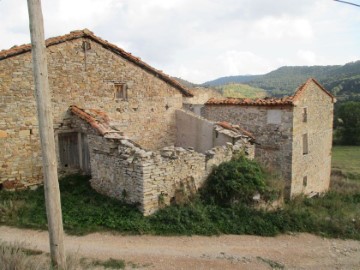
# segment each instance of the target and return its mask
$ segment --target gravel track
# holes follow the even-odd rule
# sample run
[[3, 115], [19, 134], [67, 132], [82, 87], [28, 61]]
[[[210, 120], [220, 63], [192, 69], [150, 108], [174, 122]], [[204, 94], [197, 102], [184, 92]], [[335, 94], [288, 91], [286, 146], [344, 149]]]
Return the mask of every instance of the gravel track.
[[[95, 233], [84, 236], [65, 236], [65, 245], [67, 253], [71, 253], [83, 257], [105, 260], [110, 258], [123, 259], [127, 262], [131, 262], [137, 265], [137, 269], [162, 269], [166, 270], [177, 269], [219, 269], [224, 270], [233, 269], [360, 269], [360, 241], [323, 238], [309, 234], [294, 234], [280, 235], [276, 237], [265, 237], [241, 235], [225, 235], [209, 237], [201, 236], [193, 236], [189, 237], [183, 236], [169, 237], [145, 235], [141, 236], [133, 236], [108, 233]], [[30, 247], [49, 253], [48, 235], [46, 231], [40, 231], [0, 226], [0, 240], [8, 242], [22, 242]], [[127, 268], [131, 269], [131, 263]]]

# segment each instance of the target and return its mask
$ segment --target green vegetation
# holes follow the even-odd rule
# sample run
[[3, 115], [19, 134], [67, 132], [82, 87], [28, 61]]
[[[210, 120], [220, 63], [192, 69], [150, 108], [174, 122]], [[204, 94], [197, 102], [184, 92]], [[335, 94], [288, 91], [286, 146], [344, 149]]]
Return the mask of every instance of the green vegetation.
[[94, 262], [94, 265], [97, 266], [102, 266], [106, 268], [107, 269], [124, 269], [126, 265], [125, 261], [123, 260], [119, 260], [111, 258], [105, 261], [100, 261], [98, 260]]
[[[216, 186], [212, 187], [210, 183], [189, 204], [168, 206], [149, 217], [143, 217], [134, 205], [127, 205], [121, 202], [101, 195], [92, 190], [86, 176], [70, 176], [60, 181], [62, 206], [65, 229], [67, 233], [81, 234], [104, 230], [116, 231], [122, 233], [140, 234], [183, 235], [249, 234], [269, 236], [287, 232], [307, 232], [329, 237], [351, 238], [360, 240], [360, 179], [348, 179], [342, 174], [333, 175], [331, 191], [321, 198], [298, 198], [285, 204], [282, 208], [267, 212], [260, 207], [255, 207], [250, 195], [254, 193], [267, 194], [265, 190], [269, 189], [261, 169], [255, 163], [246, 161], [241, 157], [218, 167], [209, 179]], [[0, 191], [0, 205], [1, 219], [0, 224], [41, 229], [46, 229], [46, 223], [43, 188], [39, 188], [34, 191], [29, 190], [15, 193], [11, 192]], [[243, 176], [239, 175], [240, 168], [246, 172]], [[266, 201], [274, 199], [262, 196]], [[252, 179], [247, 187], [246, 183], [248, 179]], [[248, 191], [243, 193], [243, 189]]]
[[[24, 244], [18, 243], [9, 243], [0, 241], [0, 269], [7, 270], [48, 270], [53, 268], [50, 265], [51, 263], [49, 254], [41, 251], [37, 250], [28, 249]], [[75, 255], [66, 256], [66, 264], [67, 270], [74, 270], [101, 269], [124, 269], [126, 265], [127, 265], [124, 260], [116, 260], [111, 258], [105, 261], [95, 260], [84, 258], [79, 258]], [[132, 263], [127, 264], [131, 266], [135, 268], [138, 266]]]
[[353, 100], [360, 97], [360, 61], [348, 63], [342, 66], [338, 65], [328, 66], [285, 66], [263, 75], [245, 75], [225, 77], [219, 78], [215, 80], [204, 83], [203, 85], [212, 86], [220, 86], [232, 83], [242, 83], [247, 84], [253, 87], [264, 89], [269, 95], [274, 96], [292, 95], [296, 89], [310, 77], [316, 78], [324, 87], [332, 93], [337, 96], [338, 100]]
[[215, 88], [217, 89], [221, 92], [223, 96], [227, 97], [240, 98], [263, 98], [267, 96], [267, 92], [263, 89], [250, 86], [250, 85], [238, 83], [231, 83]]
[[205, 186], [201, 193], [202, 197], [205, 202], [223, 206], [232, 206], [239, 203], [247, 204], [248, 205], [252, 203], [254, 194], [259, 194], [263, 196], [269, 192], [269, 188], [267, 188], [265, 181], [265, 172], [257, 162], [246, 159], [243, 155], [238, 158], [221, 164], [210, 174]]
[[339, 174], [352, 179], [356, 179], [360, 180], [360, 146], [334, 146], [332, 156], [332, 166], [335, 171]]
[[341, 104], [335, 108], [334, 123], [335, 130], [334, 143], [344, 145], [360, 145], [360, 102], [351, 101], [349, 102], [345, 102]]

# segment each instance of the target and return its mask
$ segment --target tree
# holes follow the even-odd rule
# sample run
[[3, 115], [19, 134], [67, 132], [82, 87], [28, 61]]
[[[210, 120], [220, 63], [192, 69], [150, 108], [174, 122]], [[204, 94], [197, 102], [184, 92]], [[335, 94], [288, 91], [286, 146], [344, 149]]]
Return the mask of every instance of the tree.
[[343, 104], [339, 107], [338, 114], [338, 118], [340, 119], [339, 128], [338, 132], [339, 132], [341, 144], [348, 145], [360, 145], [360, 102], [350, 101], [352, 102], [347, 102]]

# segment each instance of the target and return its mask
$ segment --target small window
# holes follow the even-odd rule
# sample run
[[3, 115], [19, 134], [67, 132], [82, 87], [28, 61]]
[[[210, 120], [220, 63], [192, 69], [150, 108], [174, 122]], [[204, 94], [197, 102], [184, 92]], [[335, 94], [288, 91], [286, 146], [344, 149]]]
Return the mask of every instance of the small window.
[[308, 134], [303, 134], [302, 138], [303, 144], [303, 155], [309, 154], [308, 153]]
[[127, 91], [126, 84], [120, 83], [116, 83], [115, 85], [114, 83], [115, 89], [115, 98], [119, 100], [122, 100], [126, 101], [127, 99]]
[[306, 187], [307, 185], [307, 176], [304, 176], [303, 179], [303, 186]]
[[303, 122], [307, 122], [307, 108], [305, 107], [304, 106], [302, 114], [303, 120]]

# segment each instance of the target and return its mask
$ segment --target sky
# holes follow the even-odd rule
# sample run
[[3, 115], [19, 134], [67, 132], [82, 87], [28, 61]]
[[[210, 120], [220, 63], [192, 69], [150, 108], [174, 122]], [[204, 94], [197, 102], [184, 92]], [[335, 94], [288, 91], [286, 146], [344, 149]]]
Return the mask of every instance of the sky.
[[[195, 83], [201, 83], [221, 77], [235, 75], [264, 74], [282, 66], [307, 65], [334, 65], [360, 60], [360, 8], [330, 0], [155, 0], [43, 0], [42, 5], [46, 38], [65, 34], [71, 31], [87, 28], [96, 35], [122, 48], [169, 75], [179, 77]], [[23, 0], [0, 0], [0, 50], [30, 42], [27, 1]], [[352, 0], [353, 3], [360, 4], [360, 0]]]

